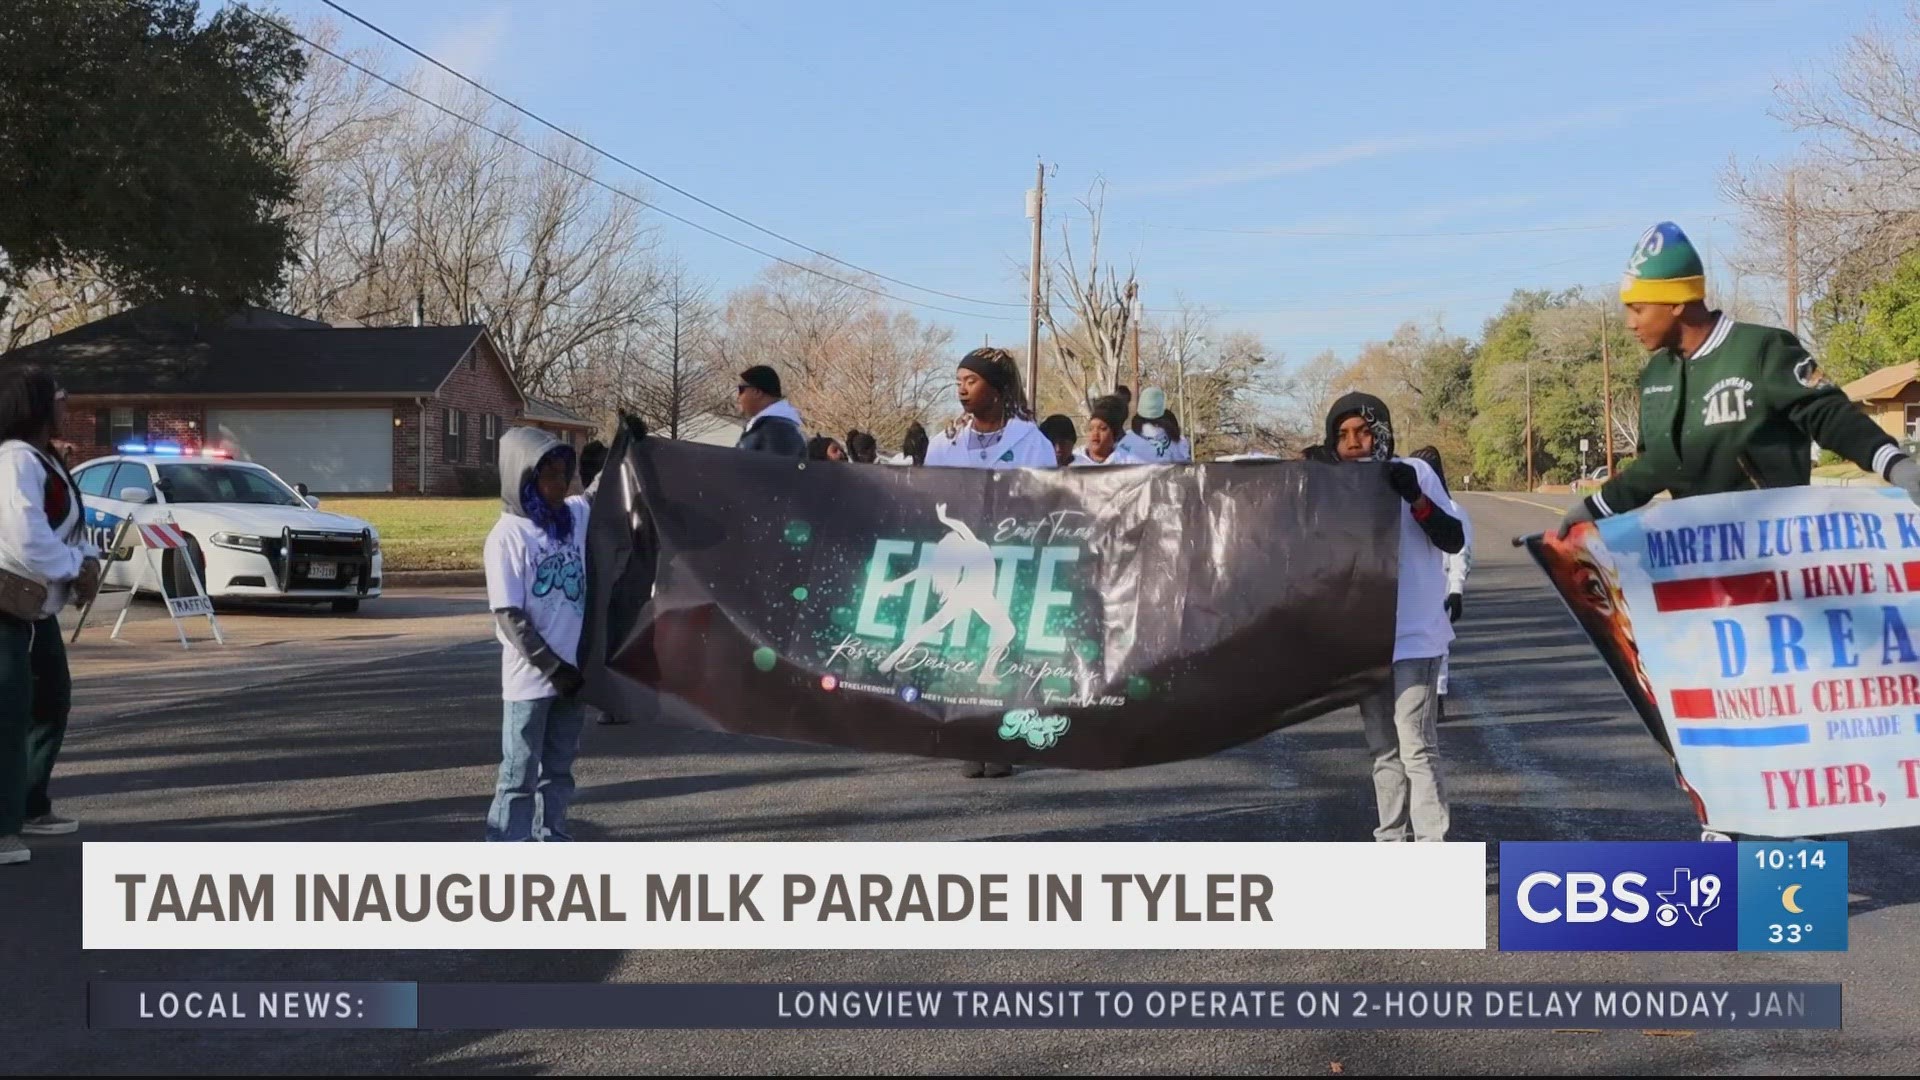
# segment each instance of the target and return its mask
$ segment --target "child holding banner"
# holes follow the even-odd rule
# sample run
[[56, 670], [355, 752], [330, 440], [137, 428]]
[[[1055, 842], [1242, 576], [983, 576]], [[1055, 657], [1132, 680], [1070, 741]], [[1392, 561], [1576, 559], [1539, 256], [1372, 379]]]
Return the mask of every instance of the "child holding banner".
[[1326, 419], [1326, 449], [1343, 462], [1387, 462], [1388, 482], [1407, 505], [1401, 515], [1398, 588], [1392, 685], [1360, 703], [1370, 753], [1379, 817], [1375, 840], [1443, 842], [1451, 821], [1439, 764], [1437, 685], [1453, 634], [1447, 611], [1445, 557], [1470, 545], [1469, 525], [1431, 468], [1423, 460], [1394, 458], [1391, 413], [1379, 398], [1355, 391], [1336, 400]]
[[485, 544], [485, 563], [489, 604], [502, 648], [503, 756], [485, 832], [488, 841], [533, 841], [534, 797], [539, 795], [545, 839], [568, 841], [567, 812], [575, 787], [572, 773], [586, 710], [576, 696], [584, 682], [576, 663], [585, 610], [585, 541], [590, 505], [586, 498], [567, 496], [574, 470], [573, 450], [542, 430], [517, 426], [502, 436], [499, 453], [503, 511]]

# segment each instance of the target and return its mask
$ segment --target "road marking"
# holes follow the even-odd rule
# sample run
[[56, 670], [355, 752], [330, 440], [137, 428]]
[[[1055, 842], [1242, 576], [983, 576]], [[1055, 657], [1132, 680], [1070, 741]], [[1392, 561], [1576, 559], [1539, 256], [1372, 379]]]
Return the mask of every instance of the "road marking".
[[1486, 492], [1475, 492], [1470, 494], [1545, 510], [1557, 516], [1565, 515], [1567, 509], [1512, 496]]

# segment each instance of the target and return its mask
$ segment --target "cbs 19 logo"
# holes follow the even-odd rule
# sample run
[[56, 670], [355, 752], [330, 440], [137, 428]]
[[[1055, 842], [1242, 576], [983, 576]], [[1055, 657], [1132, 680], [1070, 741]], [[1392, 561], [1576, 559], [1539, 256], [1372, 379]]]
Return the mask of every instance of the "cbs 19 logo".
[[1629, 925], [1642, 923], [1651, 914], [1658, 926], [1673, 927], [1684, 917], [1698, 927], [1705, 915], [1719, 906], [1723, 887], [1719, 875], [1710, 873], [1695, 876], [1689, 868], [1675, 868], [1672, 888], [1653, 891], [1651, 901], [1647, 892], [1648, 876], [1635, 871], [1622, 871], [1609, 879], [1600, 873], [1536, 871], [1523, 878], [1515, 895], [1520, 914], [1534, 924], [1552, 924], [1564, 918], [1568, 924], [1593, 924], [1608, 919]]

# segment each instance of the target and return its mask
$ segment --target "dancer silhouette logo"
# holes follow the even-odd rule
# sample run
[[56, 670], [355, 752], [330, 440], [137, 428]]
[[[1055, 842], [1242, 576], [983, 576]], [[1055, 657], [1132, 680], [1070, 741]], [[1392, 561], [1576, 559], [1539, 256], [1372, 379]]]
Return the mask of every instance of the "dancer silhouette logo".
[[[939, 532], [919, 539], [876, 539], [849, 625], [826, 642], [828, 663], [845, 669], [849, 677], [887, 678], [904, 699], [953, 704], [1065, 704], [1085, 698], [1092, 704], [1119, 704], [1101, 700], [1101, 623], [1099, 602], [1081, 583], [1096, 563], [1085, 555], [1087, 528], [1070, 525], [1058, 512], [1033, 521], [1017, 518], [969, 523], [943, 502], [933, 508]], [[917, 688], [912, 698], [898, 688], [909, 681]]]
[[878, 665], [882, 673], [892, 672], [913, 651], [937, 638], [955, 623], [977, 614], [988, 626], [990, 635], [986, 661], [977, 679], [983, 686], [1000, 682], [999, 667], [1016, 635], [1006, 602], [996, 594], [997, 566], [993, 549], [974, 535], [967, 525], [948, 516], [946, 504], [938, 504], [935, 516], [951, 531], [935, 545], [930, 561], [887, 586], [889, 592], [921, 579], [929, 581], [941, 605], [935, 616], [911, 630], [898, 648]]

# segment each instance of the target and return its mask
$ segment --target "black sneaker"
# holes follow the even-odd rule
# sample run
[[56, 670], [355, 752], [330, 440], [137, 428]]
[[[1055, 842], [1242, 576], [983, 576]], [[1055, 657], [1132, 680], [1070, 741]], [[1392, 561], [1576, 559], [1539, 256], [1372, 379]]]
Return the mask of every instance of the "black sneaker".
[[1004, 778], [1012, 776], [1014, 772], [1012, 765], [1000, 764], [989, 764], [984, 767], [984, 778]]
[[959, 773], [965, 778], [981, 778], [986, 775], [987, 766], [983, 762], [964, 762]]

